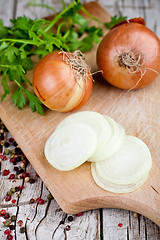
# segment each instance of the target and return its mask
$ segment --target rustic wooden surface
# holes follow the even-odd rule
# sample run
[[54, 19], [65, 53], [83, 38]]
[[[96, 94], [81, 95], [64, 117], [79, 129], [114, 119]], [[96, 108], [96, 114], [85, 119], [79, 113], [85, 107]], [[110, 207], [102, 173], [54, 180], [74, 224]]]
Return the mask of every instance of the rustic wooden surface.
[[[21, 180], [17, 180], [16, 185], [24, 184], [25, 186], [21, 194], [18, 198], [17, 204], [13, 206], [8, 205], [8, 211], [17, 215], [19, 219], [23, 220], [27, 230], [25, 234], [19, 233], [19, 228], [17, 224], [14, 239], [39, 239], [37, 240], [45, 239], [47, 240], [54, 239], [120, 239], [124, 240], [127, 239], [160, 239], [159, 227], [148, 219], [142, 216], [135, 217], [132, 212], [116, 209], [103, 209], [85, 212], [82, 216], [79, 217], [74, 215], [74, 220], [70, 223], [67, 218], [68, 216], [60, 209], [55, 200], [47, 201], [42, 205], [35, 204], [35, 208], [31, 205], [28, 204], [30, 197], [36, 198], [40, 196], [46, 200], [48, 192], [44, 185], [38, 177], [36, 183], [32, 185], [25, 183]], [[158, 28], [159, 18], [160, 18], [158, 12], [160, 7], [158, 1], [115, 1], [111, 0], [109, 1], [100, 1], [112, 15], [121, 13], [129, 17], [141, 16], [145, 18], [148, 26], [157, 33], [160, 38], [160, 29]], [[24, 14], [31, 17], [42, 17], [51, 14], [47, 11], [39, 8], [27, 8], [27, 1], [22, 1], [4, 1], [3, 8], [0, 9], [0, 15], [6, 22], [8, 25], [8, 18]], [[3, 199], [9, 188], [13, 185], [15, 186], [15, 183], [9, 182], [6, 178], [2, 177], [1, 180], [1, 203], [4, 202]], [[55, 8], [60, 10], [60, 5], [59, 1], [44, 1], [48, 4], [54, 4]], [[27, 169], [35, 177], [35, 173], [31, 165], [28, 165]], [[0, 239], [5, 239], [4, 234], [4, 227], [2, 227], [0, 233]], [[66, 225], [70, 225], [71, 229], [70, 231], [66, 231]], [[6, 162], [7, 166], [3, 165], [2, 169], [10, 166], [7, 160]], [[63, 218], [65, 222], [64, 224], [59, 224]], [[120, 222], [124, 225], [121, 227], [117, 226]]]

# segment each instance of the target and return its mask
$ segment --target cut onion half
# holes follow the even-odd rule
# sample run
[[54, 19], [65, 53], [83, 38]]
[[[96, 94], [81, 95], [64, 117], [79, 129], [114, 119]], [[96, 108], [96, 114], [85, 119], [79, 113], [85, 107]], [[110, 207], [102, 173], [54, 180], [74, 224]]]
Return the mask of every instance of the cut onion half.
[[92, 167], [93, 177], [95, 176], [95, 181], [101, 181], [101, 179], [103, 179], [103, 183], [101, 184], [108, 183], [115, 184], [119, 186], [119, 188], [123, 185], [132, 185], [139, 186], [139, 182], [143, 183], [143, 181], [149, 173], [150, 170], [152, 166], [152, 161], [150, 152], [148, 148], [144, 142], [138, 138], [132, 136], [126, 135], [124, 139], [123, 143], [119, 151], [111, 157], [106, 159], [105, 161], [97, 162], [94, 163], [96, 168], [96, 172], [94, 167]]
[[45, 145], [44, 152], [46, 158], [51, 165], [55, 168], [62, 171], [66, 171], [71, 170], [79, 166], [85, 162], [93, 153], [94, 152], [97, 145], [97, 137], [95, 131], [89, 126], [82, 123], [75, 123], [71, 124], [65, 125], [64, 126], [56, 130], [48, 139]]
[[[112, 128], [112, 127], [109, 121], [106, 121], [105, 117], [99, 113], [98, 112], [90, 111], [81, 111], [83, 112], [78, 112], [70, 115], [60, 122], [56, 129], [58, 129], [66, 125], [77, 123], [82, 123], [86, 125], [91, 127], [96, 133], [97, 137], [97, 146], [93, 155], [93, 157], [95, 153], [97, 156], [96, 152], [98, 152], [100, 155], [101, 153], [102, 146], [109, 144], [112, 138], [113, 133]], [[91, 160], [92, 158], [88, 159]]]
[[91, 168], [92, 175], [96, 184], [100, 187], [104, 189], [105, 190], [115, 193], [127, 193], [135, 191], [139, 188], [147, 181], [149, 174], [147, 174], [137, 182], [132, 184], [123, 184], [125, 185], [119, 184], [115, 184], [106, 180], [99, 175], [96, 170], [96, 164], [94, 163], [92, 163]]
[[106, 123], [109, 124], [111, 133], [110, 138], [107, 142], [104, 141], [101, 145], [101, 147], [97, 148], [95, 152], [93, 154], [89, 160], [89, 161], [94, 162], [102, 161], [109, 157], [110, 157], [115, 154], [115, 153], [119, 151], [123, 142], [125, 134], [125, 132], [124, 128], [110, 117], [105, 115], [104, 116], [106, 120]]

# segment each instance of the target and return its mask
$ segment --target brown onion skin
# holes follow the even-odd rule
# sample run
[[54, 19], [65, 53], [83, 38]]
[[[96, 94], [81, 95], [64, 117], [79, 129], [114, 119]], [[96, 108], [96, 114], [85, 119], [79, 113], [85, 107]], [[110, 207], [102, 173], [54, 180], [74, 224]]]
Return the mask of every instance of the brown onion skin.
[[[149, 84], [155, 80], [158, 76], [158, 74], [151, 70], [147, 69], [148, 68], [152, 69], [160, 73], [160, 41], [158, 37], [149, 29], [145, 25], [133, 22], [125, 23], [114, 28], [108, 33], [104, 37], [99, 45], [97, 52], [97, 63], [99, 70], [103, 70], [102, 75], [105, 80], [114, 86], [123, 89], [134, 89], [141, 88]], [[119, 65], [119, 56], [123, 53], [130, 50], [141, 53], [144, 58], [144, 63], [142, 67], [142, 71], [146, 67], [146, 72], [140, 81], [141, 75], [140, 71], [134, 73], [130, 73], [126, 67]], [[137, 84], [138, 81], [140, 82]]]
[[[56, 51], [49, 54], [44, 57], [39, 61], [34, 70], [33, 77], [33, 86], [35, 93], [42, 103], [50, 109], [58, 111], [65, 112], [65, 107], [73, 95], [76, 88], [78, 84], [76, 80], [75, 81], [75, 76], [73, 71], [69, 65], [63, 59], [63, 55]], [[77, 103], [68, 110], [66, 112], [76, 109], [79, 105], [83, 106], [89, 99], [91, 97], [93, 80], [91, 74], [84, 79], [84, 88], [80, 90], [82, 91], [81, 97]]]

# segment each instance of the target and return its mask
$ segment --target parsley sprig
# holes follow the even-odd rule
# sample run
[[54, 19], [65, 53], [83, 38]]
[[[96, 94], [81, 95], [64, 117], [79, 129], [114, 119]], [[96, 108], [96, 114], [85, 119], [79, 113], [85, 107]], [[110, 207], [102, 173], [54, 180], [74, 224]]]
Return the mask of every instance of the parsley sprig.
[[[59, 14], [54, 11], [56, 10], [43, 4], [43, 6], [52, 9], [55, 16], [53, 20], [51, 21], [44, 19], [37, 19], [33, 20], [24, 16], [10, 20], [13, 26], [9, 27], [5, 27], [2, 20], [0, 18], [0, 73], [2, 74], [1, 83], [4, 92], [1, 96], [1, 101], [3, 101], [7, 95], [11, 94], [12, 101], [21, 111], [28, 101], [32, 111], [36, 111], [42, 115], [43, 113], [42, 103], [40, 101], [32, 92], [28, 90], [28, 85], [32, 86], [32, 84], [26, 76], [27, 72], [34, 67], [32, 56], [36, 55], [41, 58], [54, 50], [62, 50], [72, 52], [78, 49], [83, 52], [86, 52], [92, 49], [94, 43], [99, 43], [100, 39], [103, 35], [101, 26], [103, 25], [99, 20], [95, 18], [84, 8], [79, 0], [74, 0], [67, 8], [64, 0], [62, 0], [63, 10]], [[89, 21], [78, 13], [79, 9], [86, 14], [90, 19], [94, 19], [98, 23], [98, 27], [94, 26], [90, 26]], [[17, 87], [13, 93], [10, 92], [10, 81], [15, 82]], [[58, 25], [56, 32], [52, 33], [52, 28], [56, 25]], [[32, 3], [32, 5], [42, 6], [40, 3], [39, 5]]]
[[[9, 27], [5, 27], [0, 19], [0, 72], [2, 75], [1, 82], [4, 92], [1, 96], [1, 101], [3, 101], [6, 96], [10, 94], [9, 80], [16, 83], [17, 87], [11, 97], [14, 104], [21, 110], [26, 104], [28, 99], [32, 111], [36, 111], [41, 114], [43, 114], [43, 109], [40, 100], [31, 92], [27, 89], [26, 84], [33, 85], [26, 76], [26, 73], [33, 68], [33, 62], [31, 57], [34, 55], [38, 55], [39, 59], [56, 49], [60, 50], [72, 51], [79, 49], [84, 52], [89, 51], [93, 46], [94, 42], [98, 43], [102, 35], [102, 31], [100, 27], [89, 26], [89, 22], [77, 12], [81, 10], [89, 15], [89, 14], [83, 7], [80, 0], [74, 0], [67, 8], [62, 0], [63, 7], [63, 11], [58, 14], [53, 10], [55, 15], [54, 19], [50, 21], [43, 19], [39, 19], [33, 20], [25, 16], [10, 20], [13, 26]], [[60, 21], [56, 33], [54, 33], [50, 30]], [[86, 33], [85, 37], [82, 36]]]

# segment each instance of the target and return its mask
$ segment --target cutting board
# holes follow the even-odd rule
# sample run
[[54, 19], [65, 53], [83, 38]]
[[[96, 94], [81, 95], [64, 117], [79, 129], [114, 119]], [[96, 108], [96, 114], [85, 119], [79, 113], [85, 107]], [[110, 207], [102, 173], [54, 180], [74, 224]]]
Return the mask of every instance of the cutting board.
[[[43, 153], [45, 142], [60, 121], [71, 113], [60, 113], [44, 108], [44, 116], [40, 116], [37, 112], [33, 113], [27, 105], [21, 112], [12, 103], [9, 95], [0, 105], [0, 117], [16, 140], [26, 156], [35, 169], [62, 209], [69, 214], [74, 214], [83, 211], [99, 208], [121, 208], [137, 212], [149, 218], [160, 226], [160, 165], [159, 161], [160, 155], [160, 136], [159, 132], [160, 126], [160, 109], [159, 105], [160, 99], [160, 83], [159, 79], [143, 89], [131, 91], [130, 92], [118, 89], [110, 85], [98, 74], [94, 76], [93, 93], [91, 98], [87, 104], [78, 111], [90, 110], [109, 115], [124, 127], [127, 133], [138, 137], [144, 141], [150, 149], [153, 161], [153, 166], [148, 181], [139, 189], [133, 193], [123, 194], [117, 194], [111, 193], [102, 189], [96, 185], [91, 175], [90, 168], [90, 163], [86, 163], [74, 170], [66, 172], [62, 172], [55, 169], [47, 162]], [[92, 14], [103, 21], [108, 21], [110, 17], [108, 13], [96, 2], [92, 2], [84, 5]], [[92, 69], [92, 71], [96, 71], [96, 64], [95, 60], [96, 52], [96, 46], [92, 51], [86, 54], [86, 58], [88, 63]], [[30, 72], [28, 77], [32, 78], [32, 72]], [[15, 87], [13, 83], [12, 91]]]

